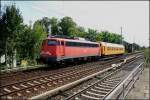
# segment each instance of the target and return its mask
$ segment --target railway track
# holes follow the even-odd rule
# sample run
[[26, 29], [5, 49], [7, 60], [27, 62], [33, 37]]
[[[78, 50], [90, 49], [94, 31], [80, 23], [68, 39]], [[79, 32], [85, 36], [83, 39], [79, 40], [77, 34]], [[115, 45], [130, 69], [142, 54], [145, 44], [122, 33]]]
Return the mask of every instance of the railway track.
[[2, 77], [1, 75], [0, 79], [1, 77], [1, 85], [0, 87], [5, 86], [3, 85], [7, 86], [5, 85], [10, 85], [10, 83], [13, 84], [25, 81], [35, 78], [39, 77], [38, 78], [40, 77], [38, 76], [43, 76], [52, 75], [64, 73], [75, 70], [86, 68], [91, 67], [91, 65], [95, 65], [108, 63], [108, 64], [114, 61], [121, 61], [119, 60], [124, 58], [116, 58], [116, 59], [109, 61], [111, 60], [105, 61], [100, 61], [89, 63], [77, 65], [72, 67], [62, 68], [57, 69], [53, 70], [49, 69], [51, 68], [46, 68], [41, 70], [33, 71], [27, 71], [20, 73], [22, 72], [19, 72], [10, 76], [6, 76]]
[[[6, 71], [1, 71], [0, 77], [2, 81], [3, 78], [4, 79], [15, 76], [20, 75], [24, 76], [25, 74], [29, 74], [28, 71], [33, 73], [35, 74], [39, 73], [36, 71], [40, 70], [39, 74], [40, 73], [43, 73], [40, 71], [47, 68], [43, 65], [42, 65], [38, 68], [34, 69], [30, 68], [32, 69], [28, 69], [24, 70], [26, 69], [22, 70], [17, 70], [13, 71], [9, 70], [11, 71], [8, 71], [4, 72]], [[130, 54], [130, 56], [138, 53], [139, 52], [135, 53], [129, 53], [122, 56], [126, 57], [124, 56], [129, 56]], [[105, 60], [106, 59], [107, 60], [116, 59], [113, 57], [108, 57], [107, 59], [105, 58], [101, 60]], [[34, 73], [35, 71], [37, 73]]]
[[[104, 75], [102, 74], [101, 74], [97, 76], [93, 79], [89, 80], [88, 81], [69, 89], [65, 91], [55, 95], [51, 97], [48, 97], [48, 99], [53, 100], [96, 100], [105, 99], [108, 95], [110, 93], [125, 79], [134, 68], [142, 62], [143, 62], [143, 59], [137, 57], [137, 58], [130, 61], [127, 61], [129, 62], [118, 69], [116, 70], [112, 70], [108, 72], [107, 71]], [[141, 61], [138, 61], [139, 60]], [[136, 62], [137, 61], [139, 62]]]
[[[102, 62], [94, 62], [89, 64], [85, 66], [81, 65], [79, 65], [70, 69], [69, 68], [65, 70], [61, 71], [63, 70], [58, 71], [58, 70], [52, 72], [54, 73], [50, 73], [36, 77], [35, 77], [28, 79], [22, 80], [18, 82], [16, 82], [9, 84], [1, 85], [0, 88], [0, 97], [3, 99], [12, 99], [16, 98], [21, 99], [25, 99], [33, 96], [36, 95], [40, 94], [46, 91], [51, 90], [55, 88], [63, 85], [68, 83], [79, 79], [87, 76], [94, 73], [104, 69], [105, 68], [109, 67], [112, 63], [119, 62], [123, 59], [118, 58], [116, 61], [116, 59], [111, 61], [107, 61], [102, 63]], [[104, 65], [102, 67], [101, 63], [102, 64]]]
[[[29, 70], [21, 71], [9, 73], [5, 73], [4, 75], [4, 73], [0, 75], [1, 83], [2, 84], [4, 85], [5, 83], [5, 85], [9, 83], [13, 83], [19, 81], [23, 79], [24, 80], [30, 79], [30, 78], [34, 77], [48, 74], [53, 73], [62, 72], [59, 70], [67, 70], [69, 69], [65, 67], [59, 68], [52, 68], [46, 67], [44, 68], [35, 69]], [[86, 64], [83, 63], [79, 65], [80, 64], [76, 65], [68, 66], [69, 67], [78, 67], [76, 68], [83, 66], [87, 66], [89, 65], [88, 61]], [[111, 59], [108, 59], [109, 62]], [[101, 63], [103, 64], [102, 60]], [[106, 62], [105, 60], [104, 64]], [[116, 57], [115, 59], [117, 59]], [[9, 81], [11, 82], [8, 82]]]
[[[44, 73], [49, 73], [50, 71], [51, 70], [55, 71], [53, 70], [55, 69], [51, 69], [48, 67], [41, 67], [39, 68], [34, 69], [20, 70], [22, 71], [19, 70], [15, 72], [10, 72], [12, 71], [8, 72], [4, 73], [6, 72], [4, 72], [0, 74], [1, 84], [5, 84], [9, 83], [8, 80], [10, 80], [10, 82], [19, 81], [23, 79], [27, 79], [41, 75], [46, 74]], [[110, 57], [108, 58], [107, 59], [105, 58], [100, 60], [108, 60], [115, 59], [117, 58]], [[121, 60], [123, 57], [129, 56], [130, 55], [130, 56], [135, 54], [137, 53], [133, 53], [133, 54], [127, 54], [123, 56], [122, 56]], [[72, 66], [74, 66], [73, 64]]]

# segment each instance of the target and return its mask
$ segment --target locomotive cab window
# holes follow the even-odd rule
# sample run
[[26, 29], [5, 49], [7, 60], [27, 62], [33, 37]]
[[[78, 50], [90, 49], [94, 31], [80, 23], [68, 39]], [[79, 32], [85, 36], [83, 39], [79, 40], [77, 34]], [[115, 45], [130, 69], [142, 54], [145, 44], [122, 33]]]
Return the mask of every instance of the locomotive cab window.
[[55, 40], [48, 40], [48, 44], [47, 42], [48, 46], [54, 46], [58, 44], [59, 43]]

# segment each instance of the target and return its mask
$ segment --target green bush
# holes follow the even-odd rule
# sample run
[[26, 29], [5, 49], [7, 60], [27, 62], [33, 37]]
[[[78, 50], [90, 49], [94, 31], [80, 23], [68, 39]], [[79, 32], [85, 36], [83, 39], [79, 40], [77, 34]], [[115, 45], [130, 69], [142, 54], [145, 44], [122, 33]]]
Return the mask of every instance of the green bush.
[[150, 48], [146, 48], [144, 51], [144, 55], [146, 63], [150, 63]]

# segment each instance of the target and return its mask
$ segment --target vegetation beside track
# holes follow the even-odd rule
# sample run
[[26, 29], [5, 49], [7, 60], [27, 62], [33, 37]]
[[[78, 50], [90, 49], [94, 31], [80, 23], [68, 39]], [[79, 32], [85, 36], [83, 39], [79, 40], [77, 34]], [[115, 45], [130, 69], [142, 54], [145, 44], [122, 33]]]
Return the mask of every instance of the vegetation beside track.
[[150, 48], [146, 48], [144, 51], [145, 61], [148, 63], [150, 63]]
[[145, 50], [144, 48], [144, 53], [145, 63], [145, 67], [150, 67], [150, 48], [146, 48]]

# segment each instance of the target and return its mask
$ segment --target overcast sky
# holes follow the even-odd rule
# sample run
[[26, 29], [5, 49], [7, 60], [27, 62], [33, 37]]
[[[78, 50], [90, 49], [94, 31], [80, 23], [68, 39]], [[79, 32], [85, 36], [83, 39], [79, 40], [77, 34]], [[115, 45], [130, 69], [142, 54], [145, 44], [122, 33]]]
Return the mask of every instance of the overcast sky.
[[75, 22], [80, 26], [82, 26], [86, 28], [91, 28], [95, 29], [99, 31], [106, 30], [120, 34], [120, 28], [122, 25], [123, 29], [123, 35], [126, 41], [130, 42], [131, 43], [135, 42], [142, 46], [148, 46], [149, 42], [148, 43], [149, 35], [149, 2], [147, 1], [16, 1], [14, 2], [2, 1], [2, 5], [15, 3], [20, 10], [24, 19], [24, 23], [28, 24], [31, 19], [32, 23], [38, 19], [40, 19], [43, 17], [55, 17], [59, 19], [60, 19], [65, 16], [69, 16], [72, 17]]

